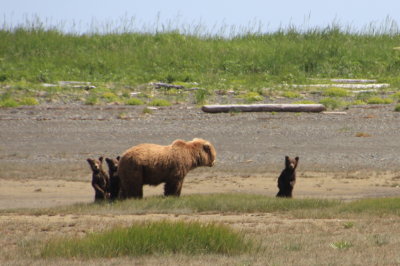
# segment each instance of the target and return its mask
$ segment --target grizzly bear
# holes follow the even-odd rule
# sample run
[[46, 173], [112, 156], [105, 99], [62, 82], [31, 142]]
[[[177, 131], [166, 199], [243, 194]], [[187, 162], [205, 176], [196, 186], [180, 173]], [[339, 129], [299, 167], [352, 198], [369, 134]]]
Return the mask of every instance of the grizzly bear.
[[107, 174], [103, 169], [103, 157], [99, 157], [99, 159], [98, 160], [89, 158], [87, 160], [91, 168], [92, 172], [92, 181], [91, 183], [95, 191], [95, 202], [101, 201], [109, 198], [109, 193], [107, 192], [109, 180], [109, 178]]
[[145, 143], [132, 147], [123, 153], [119, 162], [118, 169], [118, 174], [120, 182], [120, 196], [122, 199], [127, 198], [143, 198], [143, 185], [149, 185], [156, 186], [164, 182], [164, 196], [180, 196], [184, 178], [189, 171], [197, 167], [204, 166], [212, 167], [215, 163], [216, 153], [214, 146], [206, 140], [196, 138], [191, 141], [175, 140], [171, 145], [165, 146]]
[[276, 196], [277, 197], [281, 197], [292, 198], [292, 193], [296, 180], [296, 169], [298, 164], [299, 158], [299, 157], [292, 159], [288, 156], [285, 156], [285, 168], [282, 172], [278, 179], [278, 185], [279, 191]]
[[118, 172], [118, 165], [120, 157], [119, 155], [116, 159], [112, 159], [108, 158], [105, 159], [108, 165], [109, 173], [109, 185], [107, 189], [107, 192], [109, 192], [110, 198], [110, 200], [114, 200], [118, 197], [119, 191], [119, 180], [117, 170]]

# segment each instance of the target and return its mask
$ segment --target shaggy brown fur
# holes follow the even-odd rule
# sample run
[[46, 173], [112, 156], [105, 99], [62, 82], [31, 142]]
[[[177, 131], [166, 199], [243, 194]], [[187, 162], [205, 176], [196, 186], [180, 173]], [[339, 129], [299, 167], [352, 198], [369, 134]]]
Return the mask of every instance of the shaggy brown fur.
[[92, 185], [95, 191], [95, 202], [98, 201], [104, 200], [109, 198], [109, 194], [107, 191], [109, 180], [107, 174], [103, 169], [103, 157], [99, 157], [99, 159], [98, 160], [89, 158], [87, 160], [91, 168], [92, 172]]
[[153, 144], [141, 144], [128, 149], [121, 157], [118, 168], [118, 174], [120, 181], [120, 194], [121, 198], [143, 198], [143, 185], [151, 185], [155, 186], [165, 182], [164, 191], [164, 196], [180, 196], [184, 178], [189, 171], [200, 166], [213, 166], [216, 158], [216, 152], [214, 146], [208, 141], [201, 139], [194, 139], [191, 141], [176, 140], [170, 145], [164, 146]]
[[289, 158], [291, 157], [285, 156], [285, 168], [282, 172], [278, 179], [278, 185], [279, 191], [276, 196], [277, 197], [285, 197], [290, 198], [292, 197], [292, 193], [296, 180], [296, 169], [298, 164], [299, 158], [298, 156], [294, 159]]
[[120, 157], [119, 155], [116, 159], [112, 159], [108, 158], [105, 159], [108, 165], [109, 173], [109, 186], [107, 190], [107, 192], [109, 192], [111, 201], [112, 200], [114, 200], [118, 197], [119, 191], [119, 180], [117, 170], [118, 172], [118, 165]]

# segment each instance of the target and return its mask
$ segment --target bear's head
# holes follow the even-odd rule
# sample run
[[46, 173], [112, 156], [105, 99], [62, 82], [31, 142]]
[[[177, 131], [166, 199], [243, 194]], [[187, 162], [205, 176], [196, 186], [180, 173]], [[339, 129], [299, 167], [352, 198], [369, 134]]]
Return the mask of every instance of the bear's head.
[[99, 157], [99, 159], [94, 159], [88, 158], [87, 161], [89, 164], [94, 174], [95, 173], [99, 173], [101, 170], [102, 169], [103, 157]]
[[105, 159], [107, 163], [108, 167], [111, 173], [112, 172], [117, 172], [119, 159], [120, 159], [120, 156], [119, 156], [117, 157], [116, 158], [116, 159], [107, 158]]
[[209, 142], [203, 139], [197, 138], [196, 138], [191, 141], [194, 146], [198, 149], [199, 154], [198, 155], [197, 162], [198, 166], [207, 166], [211, 167], [214, 166], [216, 158], [216, 151], [213, 145]]
[[295, 170], [298, 164], [299, 158], [300, 157], [296, 157], [293, 159], [288, 156], [285, 156], [285, 165], [286, 169]]

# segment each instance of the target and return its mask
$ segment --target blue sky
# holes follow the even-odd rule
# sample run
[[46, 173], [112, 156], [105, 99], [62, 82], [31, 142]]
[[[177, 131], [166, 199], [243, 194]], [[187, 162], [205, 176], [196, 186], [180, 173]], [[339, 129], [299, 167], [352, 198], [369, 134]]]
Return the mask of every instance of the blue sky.
[[371, 23], [378, 27], [383, 24], [388, 17], [393, 21], [400, 24], [400, 1], [396, 0], [364, 1], [360, 0], [327, 0], [300, 0], [296, 1], [280, 0], [269, 1], [253, 0], [239, 1], [229, 0], [204, 0], [200, 1], [176, 0], [137, 0], [66, 0], [0, 0], [0, 23], [9, 27], [24, 23], [27, 18], [39, 17], [46, 25], [58, 26], [67, 31], [72, 30], [82, 32], [90, 31], [96, 28], [102, 30], [128, 24], [139, 30], [153, 29], [157, 26], [178, 27], [185, 25], [192, 27], [200, 25], [210, 31], [226, 26], [230, 29], [253, 28], [261, 27], [261, 31], [273, 31], [281, 26], [286, 27], [291, 24], [302, 29], [312, 27], [325, 27], [333, 22], [359, 30]]

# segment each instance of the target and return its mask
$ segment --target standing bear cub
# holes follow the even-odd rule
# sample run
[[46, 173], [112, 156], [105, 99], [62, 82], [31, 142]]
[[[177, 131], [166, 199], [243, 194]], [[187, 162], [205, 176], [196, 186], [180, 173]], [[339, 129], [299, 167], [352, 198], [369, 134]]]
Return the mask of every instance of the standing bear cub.
[[95, 191], [95, 202], [101, 201], [109, 198], [108, 188], [109, 184], [109, 178], [106, 172], [104, 171], [103, 166], [103, 157], [99, 157], [99, 159], [94, 159], [88, 158], [87, 161], [89, 164], [91, 168], [92, 172], [92, 181], [91, 183]]
[[279, 191], [276, 196], [277, 197], [281, 197], [292, 198], [292, 193], [296, 180], [296, 169], [298, 164], [299, 158], [299, 157], [292, 159], [288, 156], [285, 156], [285, 168], [282, 172], [278, 179], [278, 185]]
[[114, 200], [118, 198], [119, 192], [119, 179], [117, 171], [118, 171], [118, 164], [120, 159], [120, 155], [115, 159], [107, 158], [105, 159], [108, 165], [109, 173], [109, 185], [107, 191], [108, 191], [110, 196], [110, 200]]
[[143, 198], [143, 185], [150, 185], [155, 186], [164, 183], [164, 196], [180, 196], [184, 178], [189, 171], [197, 167], [204, 166], [213, 166], [216, 158], [216, 152], [214, 146], [206, 140], [196, 138], [191, 141], [176, 140], [170, 145], [164, 146], [153, 144], [142, 144], [132, 147], [123, 153], [118, 164], [118, 174], [120, 182], [120, 196], [122, 199], [127, 198]]

